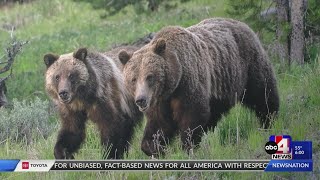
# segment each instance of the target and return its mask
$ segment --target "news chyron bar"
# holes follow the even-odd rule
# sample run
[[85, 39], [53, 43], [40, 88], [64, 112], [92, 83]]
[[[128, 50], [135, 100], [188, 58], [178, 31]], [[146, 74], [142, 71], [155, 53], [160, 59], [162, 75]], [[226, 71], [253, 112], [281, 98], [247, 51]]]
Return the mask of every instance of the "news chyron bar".
[[269, 160], [204, 160], [143, 160], [115, 160], [93, 161], [64, 160], [6, 160], [6, 162], [2, 159], [1, 166], [1, 171], [26, 172], [32, 172], [59, 171], [154, 171], [201, 171], [264, 171], [268, 164]]
[[312, 152], [312, 141], [293, 141], [289, 135], [271, 135], [265, 146], [265, 150], [271, 157], [271, 159], [263, 160], [101, 160], [97, 161], [81, 160], [14, 160], [10, 159], [4, 160], [0, 160], [0, 172], [37, 172], [60, 171], [190, 171], [239, 171], [237, 172], [246, 171], [284, 172], [297, 171], [313, 171]]

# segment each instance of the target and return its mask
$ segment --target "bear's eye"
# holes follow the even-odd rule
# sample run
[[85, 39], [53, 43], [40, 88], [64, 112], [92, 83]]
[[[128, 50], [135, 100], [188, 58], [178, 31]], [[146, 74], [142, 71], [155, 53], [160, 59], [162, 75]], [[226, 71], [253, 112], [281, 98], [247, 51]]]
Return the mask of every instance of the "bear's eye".
[[136, 82], [136, 78], [134, 78], [130, 81], [133, 83], [135, 83]]
[[77, 81], [77, 77], [76, 79], [77, 75], [74, 73], [73, 73], [69, 75], [69, 79], [71, 82], [72, 83], [79, 83]]
[[153, 83], [155, 78], [153, 74], [149, 74], [146, 78], [146, 81], [150, 84], [152, 84]]
[[75, 80], [75, 75], [71, 74], [70, 73], [69, 78], [72, 82], [73, 81]]
[[60, 75], [56, 75], [55, 78], [56, 81], [59, 81], [60, 77]]

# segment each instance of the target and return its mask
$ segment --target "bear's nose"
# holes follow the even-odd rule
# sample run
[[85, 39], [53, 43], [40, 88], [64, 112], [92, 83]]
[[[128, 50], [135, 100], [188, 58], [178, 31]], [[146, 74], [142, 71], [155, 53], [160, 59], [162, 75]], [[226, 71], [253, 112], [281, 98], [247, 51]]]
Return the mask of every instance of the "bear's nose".
[[59, 95], [62, 100], [67, 100], [68, 98], [68, 92], [64, 90], [60, 92], [59, 91]]
[[136, 102], [136, 105], [142, 108], [145, 108], [147, 105], [146, 97], [142, 96], [141, 96], [137, 98], [135, 102]]

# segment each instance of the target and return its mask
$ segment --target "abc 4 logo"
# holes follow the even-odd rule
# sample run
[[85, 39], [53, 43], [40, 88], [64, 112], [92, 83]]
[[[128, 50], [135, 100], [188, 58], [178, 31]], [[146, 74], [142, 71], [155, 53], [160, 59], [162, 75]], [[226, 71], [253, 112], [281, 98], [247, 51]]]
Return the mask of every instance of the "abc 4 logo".
[[265, 151], [269, 154], [290, 154], [291, 152], [290, 147], [291, 137], [289, 136], [270, 136], [270, 141], [265, 144]]

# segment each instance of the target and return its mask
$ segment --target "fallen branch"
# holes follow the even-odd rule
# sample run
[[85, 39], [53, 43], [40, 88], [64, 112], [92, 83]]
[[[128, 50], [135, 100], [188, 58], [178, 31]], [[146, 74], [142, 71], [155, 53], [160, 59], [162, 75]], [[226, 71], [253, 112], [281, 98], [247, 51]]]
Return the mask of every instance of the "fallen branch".
[[11, 40], [7, 48], [5, 49], [6, 55], [4, 55], [1, 59], [2, 61], [2, 58], [6, 57], [5, 61], [1, 62], [0, 63], [1, 64], [6, 64], [5, 66], [0, 69], [0, 74], [2, 74], [8, 71], [10, 71], [10, 74], [4, 77], [0, 78], [0, 82], [4, 81], [10, 77], [11, 77], [12, 73], [12, 66], [16, 57], [21, 50], [23, 45], [24, 45], [28, 43], [28, 41], [20, 41], [16, 39], [16, 38], [11, 35]]

